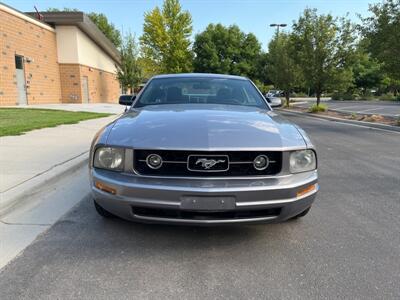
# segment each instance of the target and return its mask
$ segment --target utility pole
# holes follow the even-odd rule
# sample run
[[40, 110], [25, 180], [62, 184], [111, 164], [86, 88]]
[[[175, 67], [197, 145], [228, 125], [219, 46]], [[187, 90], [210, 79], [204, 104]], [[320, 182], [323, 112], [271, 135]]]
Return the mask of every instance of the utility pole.
[[272, 23], [274, 24], [270, 24], [270, 27], [277, 27], [277, 35], [279, 35], [279, 31], [280, 27], [285, 27], [288, 25], [286, 24], [278, 24]]

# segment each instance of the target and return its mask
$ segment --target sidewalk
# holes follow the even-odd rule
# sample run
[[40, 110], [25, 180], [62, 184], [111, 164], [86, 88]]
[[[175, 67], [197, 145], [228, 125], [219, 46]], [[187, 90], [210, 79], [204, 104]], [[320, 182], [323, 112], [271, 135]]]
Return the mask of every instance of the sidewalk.
[[53, 105], [30, 105], [26, 108], [39, 108], [114, 113], [115, 115], [109, 117], [84, 121], [74, 124], [34, 130], [20, 136], [8, 136], [0, 138], [0, 269], [15, 257], [39, 235], [49, 228], [64, 214], [76, 204], [89, 195], [90, 191], [87, 167], [89, 147], [95, 134], [99, 129], [113, 120], [124, 111], [124, 107], [116, 104], [55, 104]]
[[[21, 198], [28, 201], [30, 195], [35, 192], [35, 188], [40, 185], [61, 175], [70, 169], [87, 162], [89, 148], [93, 137], [100, 128], [115, 119], [117, 115], [110, 117], [83, 121], [77, 124], [63, 125], [52, 128], [46, 128], [32, 131], [20, 136], [8, 136], [0, 138], [0, 215], [7, 209], [15, 204]], [[121, 109], [123, 106], [117, 106]]]
[[124, 112], [125, 107], [121, 105], [117, 104], [107, 103], [94, 103], [92, 104], [39, 104], [29, 105], [11, 106], [7, 106], [14, 108], [24, 108], [47, 109], [52, 109], [72, 111], [81, 111], [101, 113], [108, 113], [119, 114]]

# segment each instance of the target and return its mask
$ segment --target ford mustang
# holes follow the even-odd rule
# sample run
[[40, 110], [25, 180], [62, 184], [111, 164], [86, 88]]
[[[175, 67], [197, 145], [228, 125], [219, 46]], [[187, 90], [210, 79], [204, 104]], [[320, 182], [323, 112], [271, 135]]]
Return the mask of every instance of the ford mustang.
[[120, 117], [100, 130], [94, 138], [90, 152], [90, 182], [96, 210], [103, 217], [118, 217], [141, 222], [204, 225], [243, 223], [278, 222], [301, 217], [308, 213], [318, 190], [317, 175], [317, 158], [315, 148], [304, 131], [275, 113], [261, 93], [249, 79], [237, 76], [210, 74], [175, 74], [154, 76], [137, 96], [120, 98], [120, 104], [130, 106]]

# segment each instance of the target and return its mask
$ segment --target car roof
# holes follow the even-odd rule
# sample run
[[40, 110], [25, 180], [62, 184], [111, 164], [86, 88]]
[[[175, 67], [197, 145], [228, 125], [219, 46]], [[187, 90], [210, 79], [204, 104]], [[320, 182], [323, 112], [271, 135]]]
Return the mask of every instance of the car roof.
[[167, 74], [157, 75], [153, 77], [153, 79], [166, 78], [214, 78], [231, 79], [248, 80], [246, 77], [234, 75], [221, 74], [203, 73], [180, 73], [178, 74]]

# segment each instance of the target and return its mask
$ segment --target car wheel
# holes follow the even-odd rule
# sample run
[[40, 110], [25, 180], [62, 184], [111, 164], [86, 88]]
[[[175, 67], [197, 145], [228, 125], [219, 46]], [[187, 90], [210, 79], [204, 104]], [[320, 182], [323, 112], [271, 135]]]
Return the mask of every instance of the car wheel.
[[96, 210], [99, 215], [105, 218], [113, 218], [116, 216], [114, 215], [108, 211], [106, 210], [102, 207], [94, 200], [94, 205]]
[[308, 214], [309, 210], [310, 212], [311, 207], [308, 208], [299, 214], [293, 217], [292, 218], [292, 219], [296, 219], [301, 218]]

